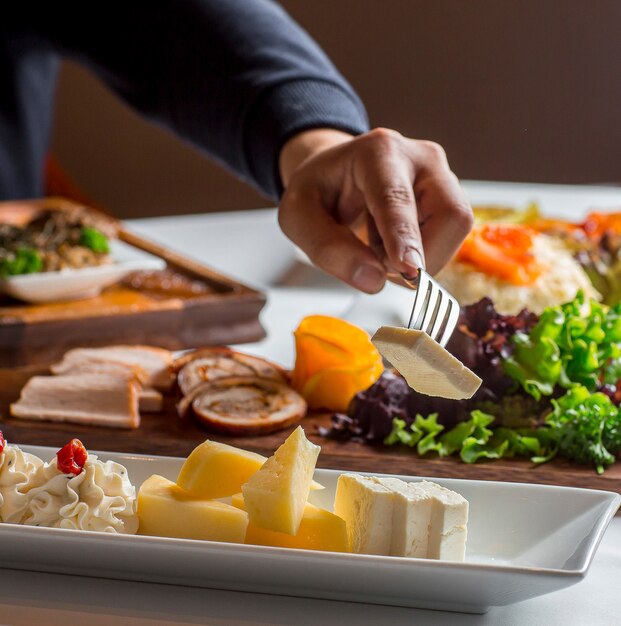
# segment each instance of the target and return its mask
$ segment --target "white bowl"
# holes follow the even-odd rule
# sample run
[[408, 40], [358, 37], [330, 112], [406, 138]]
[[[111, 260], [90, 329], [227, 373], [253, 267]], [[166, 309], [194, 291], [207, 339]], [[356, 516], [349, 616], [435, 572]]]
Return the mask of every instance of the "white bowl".
[[14, 276], [0, 280], [0, 292], [29, 303], [41, 303], [54, 301], [82, 299], [95, 296], [104, 288], [117, 282], [129, 273], [140, 270], [160, 270], [166, 266], [165, 261], [154, 256], [136, 249], [122, 242], [114, 240], [110, 242], [112, 263], [104, 265], [79, 269], [68, 269], [50, 272], [44, 272]]

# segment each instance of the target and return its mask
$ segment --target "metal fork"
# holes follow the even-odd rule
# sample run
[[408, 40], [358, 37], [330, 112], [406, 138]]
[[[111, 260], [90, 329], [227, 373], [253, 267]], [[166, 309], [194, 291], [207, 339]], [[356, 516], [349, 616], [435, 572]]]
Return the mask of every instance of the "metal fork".
[[402, 276], [403, 280], [411, 287], [417, 289], [412, 310], [407, 327], [411, 329], [424, 331], [444, 347], [450, 338], [457, 324], [460, 308], [458, 300], [436, 281], [424, 269], [418, 269], [417, 275], [413, 277]]

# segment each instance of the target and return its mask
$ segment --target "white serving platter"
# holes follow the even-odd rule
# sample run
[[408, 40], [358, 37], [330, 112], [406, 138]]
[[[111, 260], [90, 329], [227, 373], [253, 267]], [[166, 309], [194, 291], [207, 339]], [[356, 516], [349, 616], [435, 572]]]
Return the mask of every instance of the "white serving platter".
[[[430, 478], [462, 494], [470, 501], [469, 533], [465, 563], [323, 552], [177, 539], [112, 534], [0, 524], [0, 565], [8, 568], [243, 591], [475, 613], [483, 613], [491, 607], [512, 604], [578, 583], [587, 573], [600, 540], [621, 501], [619, 494], [602, 491], [539, 485]], [[98, 457], [124, 463], [136, 488], [153, 472], [175, 480], [183, 459], [103, 452]], [[312, 493], [313, 502], [330, 509], [340, 471], [318, 469], [314, 477], [327, 488]], [[24, 445], [23, 449], [50, 460], [56, 449]], [[411, 477], [404, 480], [419, 480], [423, 477]]]
[[96, 296], [104, 288], [117, 282], [131, 272], [142, 270], [161, 270], [166, 266], [165, 261], [117, 240], [110, 240], [111, 263], [99, 266], [76, 269], [67, 269], [51, 272], [42, 272], [15, 276], [5, 279], [0, 279], [0, 292], [20, 300], [31, 303], [40, 303], [64, 300], [72, 300]]

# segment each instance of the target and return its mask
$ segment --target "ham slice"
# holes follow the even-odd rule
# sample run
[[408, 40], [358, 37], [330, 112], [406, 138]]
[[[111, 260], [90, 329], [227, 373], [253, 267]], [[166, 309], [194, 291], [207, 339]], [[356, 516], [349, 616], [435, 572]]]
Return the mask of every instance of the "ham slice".
[[45, 421], [51, 421], [124, 428], [137, 428], [141, 422], [138, 408], [139, 396], [139, 386], [133, 379], [116, 375], [92, 373], [83, 373], [61, 376], [36, 376], [30, 379], [22, 390], [19, 400], [11, 405], [11, 414], [17, 418]]
[[173, 383], [172, 368], [172, 355], [170, 351], [159, 348], [144, 346], [119, 345], [99, 348], [78, 348], [68, 351], [60, 362], [52, 366], [51, 370], [54, 374], [61, 375], [76, 371], [82, 371], [85, 366], [92, 368], [96, 363], [107, 363], [122, 364], [137, 368], [146, 374], [146, 380], [140, 380], [144, 385], [158, 389], [169, 390]]
[[163, 397], [160, 392], [152, 388], [145, 388], [140, 390], [139, 395], [139, 408], [141, 413], [160, 413], [163, 409]]
[[52, 366], [52, 370], [58, 369], [65, 370], [61, 375], [75, 375], [84, 373], [117, 376], [124, 380], [133, 380], [140, 384], [139, 393], [139, 408], [140, 412], [151, 413], [157, 413], [162, 411], [163, 407], [163, 397], [161, 393], [155, 389], [150, 387], [143, 388], [142, 385], [147, 383], [150, 379], [149, 375], [142, 367], [121, 362], [107, 361], [101, 361], [97, 360], [80, 362], [76, 360], [73, 364], [67, 363], [65, 367], [59, 368]]

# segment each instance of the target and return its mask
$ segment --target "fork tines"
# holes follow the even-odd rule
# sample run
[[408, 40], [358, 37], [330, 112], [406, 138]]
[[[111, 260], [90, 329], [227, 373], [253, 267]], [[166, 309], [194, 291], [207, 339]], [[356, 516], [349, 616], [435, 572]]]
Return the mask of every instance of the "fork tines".
[[423, 269], [419, 269], [416, 277], [405, 279], [416, 288], [416, 293], [413, 307], [408, 326], [411, 329], [424, 331], [444, 347], [451, 336], [457, 324], [460, 308], [457, 299], [438, 283]]

